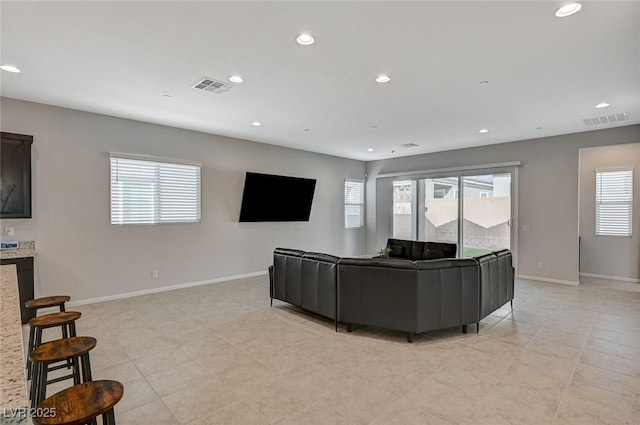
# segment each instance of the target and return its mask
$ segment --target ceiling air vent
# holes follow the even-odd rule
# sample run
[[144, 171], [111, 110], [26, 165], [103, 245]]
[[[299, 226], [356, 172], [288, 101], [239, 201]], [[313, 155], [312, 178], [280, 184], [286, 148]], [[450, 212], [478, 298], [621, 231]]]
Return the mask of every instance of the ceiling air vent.
[[617, 122], [626, 121], [628, 117], [627, 118], [627, 113], [619, 113], [593, 118], [583, 119], [584, 124], [587, 126], [607, 124]]
[[414, 143], [404, 143], [406, 144], [402, 144], [398, 145], [399, 147], [406, 148], [410, 148], [420, 146]]
[[226, 83], [216, 80], [212, 78], [205, 77], [191, 87], [197, 89], [202, 90], [219, 94], [226, 92], [235, 87], [234, 85]]

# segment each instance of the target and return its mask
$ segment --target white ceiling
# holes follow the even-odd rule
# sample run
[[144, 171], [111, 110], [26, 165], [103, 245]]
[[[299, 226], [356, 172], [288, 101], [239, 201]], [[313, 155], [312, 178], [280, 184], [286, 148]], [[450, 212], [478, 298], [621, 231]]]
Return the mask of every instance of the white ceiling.
[[[22, 68], [22, 74], [1, 73], [1, 96], [10, 97], [357, 159], [370, 160], [640, 123], [640, 2], [585, 2], [581, 13], [565, 19], [555, 18], [554, 11], [562, 2], [55, 2], [1, 2], [1, 62]], [[221, 95], [194, 90], [191, 86], [204, 76], [224, 80], [234, 73], [243, 76], [246, 82]], [[581, 119], [622, 112], [629, 113], [627, 122], [586, 127]], [[299, 47], [294, 38], [303, 31], [316, 36], [315, 46]], [[378, 73], [389, 73], [393, 81], [383, 85], [373, 82]], [[602, 100], [612, 104], [608, 109], [593, 109]], [[417, 143], [419, 147], [401, 148], [404, 143]], [[485, 135], [477, 133], [482, 127], [491, 130]], [[250, 126], [255, 120], [262, 122], [262, 127]]]

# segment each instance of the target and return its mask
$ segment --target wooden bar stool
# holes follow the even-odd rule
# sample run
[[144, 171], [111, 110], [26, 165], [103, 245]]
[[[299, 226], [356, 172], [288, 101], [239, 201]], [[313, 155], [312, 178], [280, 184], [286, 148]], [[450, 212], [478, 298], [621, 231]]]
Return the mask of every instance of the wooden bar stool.
[[[35, 310], [52, 307], [59, 307], [60, 312], [65, 312], [65, 303], [70, 300], [70, 296], [64, 295], [57, 295], [55, 296], [51, 296], [34, 299], [30, 300], [25, 303], [25, 308], [35, 309]], [[66, 330], [67, 329], [63, 328], [63, 338], [67, 338]]]
[[25, 307], [33, 309], [38, 309], [59, 306], [61, 312], [65, 311], [65, 303], [70, 300], [70, 296], [62, 295], [57, 295], [55, 296], [51, 296], [34, 299], [30, 300], [25, 303]]
[[[36, 415], [32, 418], [34, 425], [76, 425], [96, 423], [96, 418], [102, 414], [102, 425], [116, 425], [114, 411], [114, 407], [123, 396], [124, 388], [120, 382], [111, 380], [100, 380], [76, 385], [53, 395], [37, 406]], [[56, 414], [47, 414], [54, 411]]]
[[[92, 337], [81, 337], [72, 337], [53, 341], [45, 343], [36, 348], [30, 353], [30, 357], [33, 364], [33, 372], [30, 395], [32, 408], [42, 402], [46, 397], [46, 390], [47, 384], [55, 383], [72, 378], [75, 385], [85, 382], [92, 381], [89, 353], [97, 344], [97, 340]], [[73, 369], [72, 374], [49, 380], [48, 379], [48, 372], [66, 367], [66, 364], [59, 366], [50, 366], [63, 361], [70, 361]]]
[[42, 334], [44, 329], [56, 327], [62, 327], [65, 338], [76, 336], [76, 332], [75, 321], [81, 317], [81, 313], [73, 311], [52, 313], [31, 318], [28, 323], [30, 327], [27, 362], [26, 366], [27, 370], [27, 378], [31, 380], [32, 373], [30, 353], [42, 344]]

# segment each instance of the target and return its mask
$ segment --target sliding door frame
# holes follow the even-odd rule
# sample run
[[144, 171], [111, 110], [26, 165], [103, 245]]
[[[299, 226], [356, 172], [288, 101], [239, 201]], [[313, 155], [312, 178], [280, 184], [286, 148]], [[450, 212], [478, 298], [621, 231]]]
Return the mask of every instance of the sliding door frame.
[[[416, 181], [420, 180], [447, 177], [458, 177], [458, 183], [458, 258], [462, 255], [464, 244], [464, 177], [493, 174], [511, 174], [511, 215], [510, 238], [511, 249], [516, 269], [518, 264], [518, 233], [519, 228], [518, 221], [518, 174], [519, 166], [523, 163], [519, 161], [507, 162], [509, 163], [489, 164], [483, 166], [457, 167], [399, 173], [380, 174], [375, 178], [390, 178], [394, 181], [409, 180]], [[412, 221], [412, 238], [418, 240], [419, 214], [415, 214]], [[417, 203], [425, 200], [412, 199], [412, 209], [418, 210]], [[389, 218], [389, 228], [393, 230], [393, 212]], [[415, 190], [416, 196], [421, 190]], [[393, 202], [390, 209], [393, 211]]]

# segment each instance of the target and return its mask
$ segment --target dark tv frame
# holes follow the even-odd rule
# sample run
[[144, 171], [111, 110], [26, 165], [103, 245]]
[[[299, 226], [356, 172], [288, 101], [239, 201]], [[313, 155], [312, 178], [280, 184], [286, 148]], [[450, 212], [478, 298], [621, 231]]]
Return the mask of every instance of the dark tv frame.
[[[251, 172], [246, 172], [239, 218], [239, 222], [309, 222], [317, 180], [315, 179]], [[296, 185], [306, 191], [302, 200], [297, 197], [289, 198], [295, 201], [302, 202], [290, 211], [299, 213], [294, 215], [286, 215], [287, 208], [273, 208], [260, 211], [260, 207], [267, 206], [277, 207], [278, 204], [282, 204], [289, 200], [277, 192], [281, 190], [296, 189]], [[268, 188], [271, 184], [272, 188]]]

